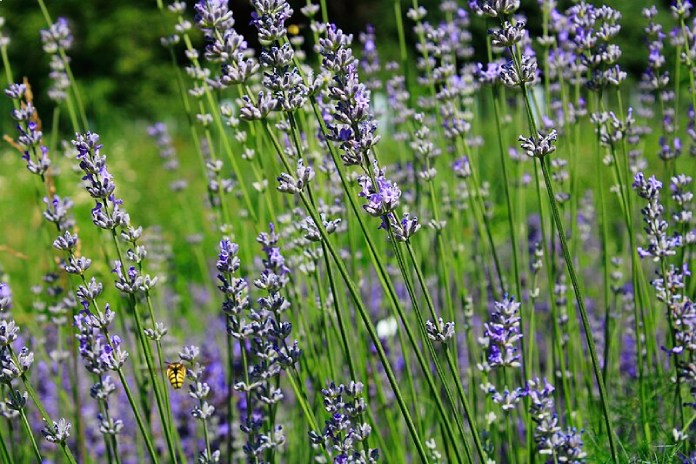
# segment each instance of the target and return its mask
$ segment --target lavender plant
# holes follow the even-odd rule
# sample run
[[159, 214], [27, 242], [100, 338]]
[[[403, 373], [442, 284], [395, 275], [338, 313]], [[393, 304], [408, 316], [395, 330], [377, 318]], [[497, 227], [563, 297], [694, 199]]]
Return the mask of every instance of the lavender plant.
[[[37, 0], [46, 26], [36, 34], [50, 60], [48, 88], [32, 88], [36, 75], [17, 83], [6, 51], [18, 46], [3, 29], [0, 41], [12, 133], [0, 160], [0, 282], [0, 462], [377, 463], [691, 462], [696, 424], [695, 299], [693, 189], [696, 24], [690, 0], [675, 0], [669, 8], [646, 5], [640, 20], [645, 42], [641, 75], [628, 70], [620, 42], [629, 12], [583, 0], [563, 9], [554, 1], [488, 0], [394, 3], [395, 38], [377, 15], [354, 36], [331, 19], [327, 2], [298, 4], [280, 0], [252, 0], [250, 17], [241, 5], [225, 0], [153, 1], [161, 13], [164, 46], [172, 61], [166, 72], [176, 83], [181, 112], [152, 109], [156, 123], [110, 121], [99, 115], [93, 94], [81, 91], [80, 48], [91, 33], [70, 17], [50, 18], [53, 5]], [[51, 129], [43, 123], [45, 93]], [[326, 379], [361, 379], [338, 385]]]

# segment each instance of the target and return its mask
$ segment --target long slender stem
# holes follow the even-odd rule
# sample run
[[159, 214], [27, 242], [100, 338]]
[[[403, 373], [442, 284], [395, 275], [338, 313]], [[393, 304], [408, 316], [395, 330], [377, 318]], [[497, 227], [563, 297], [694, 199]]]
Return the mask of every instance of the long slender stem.
[[25, 412], [22, 408], [20, 411], [20, 416], [22, 420], [22, 424], [23, 424], [32, 446], [32, 450], [36, 458], [38, 463], [44, 462], [41, 453], [39, 449], [28, 421]]
[[563, 255], [567, 269], [575, 295], [582, 322], [586, 340], [592, 363], [595, 378], [599, 392], [602, 409], [613, 462], [618, 464], [618, 456], [616, 447], [614, 434], [609, 415], [609, 410], [606, 389], [603, 377], [597, 356], [594, 341], [592, 335], [592, 330], [587, 313], [573, 262], [569, 250], [562, 222], [556, 201], [550, 174], [547, 166], [542, 158], [539, 161], [544, 178], [554, 221], [558, 230], [558, 235], [560, 239]]

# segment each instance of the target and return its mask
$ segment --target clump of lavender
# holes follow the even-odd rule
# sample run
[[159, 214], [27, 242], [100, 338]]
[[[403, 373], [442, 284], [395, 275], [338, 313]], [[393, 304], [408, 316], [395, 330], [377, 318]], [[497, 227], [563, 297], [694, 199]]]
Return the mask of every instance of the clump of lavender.
[[191, 381], [189, 388], [189, 396], [198, 402], [192, 408], [191, 414], [194, 418], [202, 423], [205, 444], [205, 448], [199, 453], [198, 463], [202, 464], [211, 464], [219, 462], [220, 458], [220, 450], [212, 449], [209, 428], [209, 422], [215, 411], [215, 407], [207, 400], [211, 392], [211, 387], [203, 378], [205, 367], [197, 361], [201, 350], [196, 346], [192, 345], [185, 347], [179, 354], [180, 359], [187, 367], [186, 375]]
[[323, 445], [333, 460], [334, 464], [353, 463], [365, 464], [379, 462], [379, 451], [368, 447], [367, 440], [372, 430], [369, 424], [363, 422], [363, 414], [368, 410], [363, 394], [363, 383], [351, 381], [349, 385], [345, 386], [341, 384], [337, 387], [332, 381], [322, 392], [324, 409], [330, 414], [330, 419], [326, 420], [323, 431], [313, 431], [309, 434], [313, 445]]
[[[145, 272], [144, 266], [148, 251], [142, 242], [142, 227], [136, 227], [131, 223], [130, 216], [122, 206], [123, 201], [115, 196], [116, 185], [107, 167], [106, 156], [102, 151], [99, 134], [89, 132], [85, 134], [77, 134], [73, 144], [76, 150], [80, 168], [84, 173], [83, 180], [85, 189], [95, 201], [95, 206], [91, 211], [93, 224], [98, 228], [110, 231], [112, 239], [118, 258], [114, 263], [112, 271], [116, 276], [115, 287], [126, 296], [132, 309], [136, 327], [136, 331], [148, 370], [149, 377], [154, 386], [154, 391], [157, 407], [167, 444], [170, 456], [175, 456], [173, 436], [169, 423], [166, 419], [169, 406], [168, 395], [163, 390], [166, 386], [164, 367], [164, 359], [161, 342], [168, 331], [164, 324], [155, 320], [151, 294], [159, 279]], [[146, 306], [149, 326], [145, 327], [143, 317], [139, 313], [138, 304]], [[154, 342], [156, 349], [155, 357], [147, 339]], [[124, 253], [119, 239], [128, 245]], [[156, 371], [155, 362], [160, 371], [159, 380]], [[126, 259], [133, 264], [128, 265]]]
[[485, 329], [483, 338], [481, 340], [482, 345], [487, 349], [487, 356], [486, 371], [488, 368], [509, 367], [521, 367], [520, 361], [521, 357], [517, 346], [522, 337], [520, 330], [520, 319], [519, 314], [520, 302], [515, 302], [513, 297], [506, 297], [503, 301], [494, 303], [495, 309], [490, 318], [490, 321], [484, 324]]
[[245, 280], [234, 275], [239, 268], [238, 246], [227, 239], [220, 241], [220, 252], [217, 264], [219, 288], [224, 294], [223, 311], [227, 318], [227, 329], [229, 334], [239, 341], [244, 369], [244, 379], [237, 382], [233, 388], [245, 394], [247, 416], [242, 419], [241, 429], [248, 437], [243, 449], [250, 461], [255, 462], [268, 453], [273, 453], [286, 441], [282, 427], [274, 423], [275, 413], [284, 395], [276, 382], [283, 370], [293, 369], [301, 354], [296, 341], [290, 345], [286, 340], [292, 329], [292, 325], [282, 319], [283, 313], [289, 310], [290, 304], [280, 293], [289, 281], [289, 270], [277, 245], [278, 239], [272, 224], [269, 233], [261, 232], [256, 240], [262, 245], [265, 256], [263, 260], [264, 270], [259, 278], [254, 281], [254, 285], [266, 294], [258, 300], [259, 309], [252, 308], [248, 299], [248, 285]]
[[[43, 461], [28, 422], [26, 413], [27, 395], [30, 396], [35, 406], [39, 411], [46, 425], [42, 431], [43, 435], [48, 442], [58, 444], [62, 449], [68, 462], [75, 463], [75, 459], [65, 442], [70, 434], [71, 424], [61, 417], [58, 422], [52, 422], [47, 412], [28, 379], [28, 372], [34, 362], [34, 354], [28, 347], [24, 346], [18, 352], [15, 346], [19, 335], [19, 327], [12, 318], [8, 317], [0, 321], [0, 383], [7, 387], [9, 396], [5, 401], [6, 407], [17, 412], [21, 419], [32, 444], [36, 460]], [[12, 305], [12, 293], [7, 283], [0, 281], [0, 314], [7, 314]], [[26, 393], [19, 392], [15, 386], [19, 380]]]
[[41, 30], [41, 39], [44, 51], [51, 57], [50, 66], [51, 70], [49, 74], [52, 84], [51, 88], [48, 91], [49, 98], [59, 104], [67, 98], [67, 91], [70, 86], [70, 80], [66, 68], [70, 58], [64, 53], [71, 48], [74, 40], [66, 18], [61, 17], [57, 19], [55, 23], [46, 30]]
[[309, 89], [306, 85], [297, 67], [293, 65], [294, 53], [292, 45], [287, 42], [281, 45], [282, 40], [286, 38], [287, 34], [285, 23], [294, 12], [286, 0], [252, 0], [252, 5], [256, 11], [252, 15], [252, 24], [257, 28], [259, 41], [264, 46], [259, 58], [262, 69], [264, 70], [262, 84], [270, 93], [269, 98], [276, 102], [274, 110], [292, 112], [302, 107], [305, 103], [309, 94]]
[[545, 380], [541, 381], [537, 379], [529, 380], [523, 391], [523, 395], [529, 398], [529, 412], [536, 426], [534, 432], [534, 438], [539, 455], [547, 464], [560, 462], [571, 463], [583, 463], [586, 456], [580, 434], [575, 428], [562, 429], [555, 408], [553, 398], [554, 387]]
[[[658, 277], [651, 282], [656, 291], [657, 299], [666, 305], [672, 346], [666, 351], [672, 355], [679, 382], [684, 382], [691, 388], [692, 396], [696, 385], [696, 365], [693, 361], [696, 350], [696, 308], [686, 292], [686, 282], [691, 273], [686, 263], [679, 267], [667, 263], [670, 256], [676, 255], [677, 249], [683, 245], [684, 237], [675, 232], [671, 237], [667, 235], [668, 223], [662, 217], [664, 208], [660, 201], [660, 192], [663, 184], [653, 176], [646, 180], [643, 174], [639, 172], [634, 179], [633, 187], [640, 197], [648, 200], [648, 205], [642, 209], [645, 228], [649, 243], [647, 248], [637, 248], [641, 258], [649, 257], [661, 265], [656, 272]], [[685, 214], [684, 205], [690, 201], [690, 194], [684, 195], [680, 188], [689, 183], [690, 179], [685, 176], [677, 176], [672, 179], [672, 189], [677, 207], [683, 211], [675, 213], [674, 218], [679, 224], [681, 218], [689, 217], [688, 206]], [[681, 389], [678, 383], [677, 394], [681, 404]], [[685, 403], [693, 407], [696, 403]]]
[[362, 45], [362, 55], [360, 61], [360, 67], [367, 79], [366, 83], [366, 87], [371, 90], [380, 89], [381, 83], [376, 75], [381, 69], [378, 50], [376, 44], [375, 29], [373, 25], [368, 24], [363, 32], [359, 33], [359, 40]]
[[617, 36], [621, 28], [619, 22], [621, 15], [618, 11], [606, 6], [596, 7], [583, 1], [569, 9], [567, 13], [569, 21], [570, 35], [575, 45], [575, 52], [582, 65], [590, 75], [585, 85], [590, 89], [597, 91], [609, 87], [617, 87], [626, 79], [627, 75], [619, 66], [618, 61], [621, 55], [621, 50], [618, 45], [611, 43]]
[[645, 226], [645, 231], [648, 237], [648, 245], [646, 248], [638, 247], [638, 253], [642, 258], [651, 257], [655, 262], [665, 258], [676, 254], [676, 249], [682, 245], [682, 238], [677, 232], [670, 237], [667, 234], [668, 223], [663, 219], [664, 208], [660, 202], [660, 191], [663, 187], [662, 183], [653, 176], [646, 180], [643, 173], [639, 172], [634, 178], [633, 187], [640, 197], [648, 201], [648, 204], [641, 210]]
[[[216, 87], [227, 87], [232, 85], [245, 83], [249, 78], [257, 73], [259, 66], [255, 59], [249, 54], [250, 51], [244, 38], [235, 31], [234, 26], [235, 22], [227, 1], [215, 0], [200, 0], [194, 5], [197, 26], [203, 31], [206, 40], [205, 57], [209, 61], [221, 64], [221, 75], [212, 81]], [[193, 51], [186, 52], [190, 58], [197, 58]], [[182, 9], [174, 9], [175, 12], [181, 15]], [[180, 18], [180, 25], [184, 20]]]
[[375, 135], [377, 125], [370, 107], [370, 93], [364, 84], [360, 82], [358, 75], [358, 61], [353, 55], [350, 48], [352, 41], [352, 35], [346, 35], [334, 25], [327, 25], [325, 35], [320, 38], [317, 50], [323, 56], [322, 68], [333, 77], [326, 92], [326, 97], [335, 104], [331, 114], [332, 120], [327, 123], [328, 132], [327, 137], [330, 141], [338, 143], [342, 151], [341, 157], [345, 165], [362, 165], [369, 157], [370, 152], [378, 142], [381, 137]]
[[11, 84], [5, 91], [5, 95], [12, 99], [15, 107], [11, 114], [12, 118], [17, 122], [17, 129], [19, 134], [16, 140], [18, 148], [22, 151], [22, 158], [26, 161], [28, 170], [33, 174], [39, 175], [43, 181], [46, 172], [50, 166], [50, 160], [48, 157], [48, 149], [43, 143], [43, 134], [39, 128], [36, 109], [29, 98], [27, 86], [23, 84]]
[[117, 448], [117, 438], [124, 426], [123, 420], [115, 418], [110, 408], [109, 397], [116, 392], [116, 386], [108, 372], [116, 372], [122, 382], [122, 368], [130, 354], [122, 347], [122, 339], [117, 335], [112, 335], [110, 327], [116, 315], [107, 302], [102, 309], [98, 301], [103, 291], [103, 284], [93, 277], [88, 281], [85, 275], [91, 264], [91, 259], [77, 256], [78, 236], [65, 230], [54, 242], [54, 247], [65, 253], [65, 272], [79, 277], [82, 282], [76, 292], [83, 309], [74, 317], [75, 335], [78, 341], [78, 350], [85, 368], [92, 376], [94, 383], [90, 389], [90, 395], [99, 405], [98, 423], [99, 431], [104, 437], [106, 449], [114, 453]]
[[179, 166], [179, 162], [177, 158], [175, 149], [173, 145], [172, 138], [165, 122], [158, 122], [151, 125], [147, 128], [148, 135], [153, 138], [159, 150], [160, 156], [164, 162], [163, 166], [165, 170], [173, 171], [177, 170]]

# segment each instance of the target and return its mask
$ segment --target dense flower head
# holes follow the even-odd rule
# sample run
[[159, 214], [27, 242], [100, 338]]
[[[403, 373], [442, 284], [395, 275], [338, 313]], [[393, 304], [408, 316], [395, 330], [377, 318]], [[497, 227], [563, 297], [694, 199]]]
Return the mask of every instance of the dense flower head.
[[326, 27], [326, 34], [319, 39], [318, 51], [323, 57], [322, 68], [331, 74], [333, 78], [330, 82], [328, 89], [328, 98], [335, 103], [330, 118], [326, 118], [328, 131], [327, 138], [338, 143], [343, 151], [341, 157], [346, 165], [361, 165], [369, 153], [379, 140], [375, 134], [377, 127], [371, 107], [371, 98], [369, 90], [360, 80], [358, 76], [358, 64], [350, 47], [352, 36], [345, 34], [333, 24]]
[[292, 16], [293, 11], [286, 0], [252, 0], [252, 5], [256, 11], [252, 15], [252, 19], [251, 23], [258, 29], [259, 39], [262, 45], [269, 45], [270, 43], [279, 41], [285, 37], [287, 33], [285, 22]]
[[198, 24], [203, 28], [204, 32], [212, 33], [217, 29], [226, 30], [234, 25], [233, 13], [228, 6], [228, 0], [199, 0], [194, 6], [194, 10], [196, 14], [195, 19]]
[[397, 208], [401, 194], [400, 187], [386, 177], [384, 169], [375, 166], [376, 173], [374, 183], [370, 176], [363, 175], [358, 178], [361, 189], [360, 196], [368, 200], [367, 204], [362, 206], [368, 214], [377, 217], [381, 217], [393, 211]]
[[621, 70], [617, 62], [621, 55], [621, 50], [618, 45], [611, 43], [616, 37], [620, 30], [619, 22], [621, 15], [618, 11], [606, 6], [596, 7], [583, 1], [569, 9], [566, 14], [569, 18], [570, 34], [582, 63], [590, 72], [590, 77], [586, 84], [592, 90], [599, 90], [608, 86], [617, 86], [626, 79], [627, 74]]
[[348, 385], [341, 384], [337, 386], [332, 381], [321, 391], [325, 410], [330, 414], [330, 418], [326, 420], [323, 432], [313, 431], [309, 434], [313, 444], [318, 445], [323, 444], [329, 452], [335, 464], [355, 463], [360, 464], [371, 464], [379, 461], [379, 451], [363, 446], [372, 430], [369, 424], [362, 423], [363, 415], [368, 409], [363, 394], [363, 383], [351, 381]]
[[36, 110], [27, 91], [27, 87], [23, 84], [10, 84], [5, 91], [5, 95], [18, 103], [11, 113], [12, 118], [17, 122], [16, 128], [18, 133], [16, 141], [16, 146], [22, 151], [22, 157], [25, 161], [28, 169], [31, 173], [43, 177], [46, 173], [51, 165], [51, 161], [48, 156], [48, 149], [43, 142], [43, 133], [40, 129]]
[[0, 313], [5, 313], [9, 311], [12, 307], [12, 294], [10, 286], [5, 282], [0, 282]]
[[692, 204], [693, 200], [693, 192], [688, 189], [692, 183], [693, 178], [684, 174], [679, 174], [671, 178], [670, 183], [671, 198], [676, 206], [672, 216], [672, 217], [677, 224], [691, 225], [693, 218]]
[[538, 77], [538, 69], [536, 57], [524, 54], [519, 65], [512, 60], [509, 61], [500, 68], [499, 80], [508, 87], [516, 87], [529, 85], [537, 81]]
[[60, 418], [58, 422], [53, 421], [52, 425], [46, 425], [41, 432], [44, 437], [48, 442], [53, 443], [58, 443], [63, 444], [67, 439], [70, 435], [71, 424], [64, 419], [65, 418]]
[[538, 452], [547, 463], [563, 462], [572, 463], [583, 463], [586, 456], [580, 434], [573, 428], [562, 429], [556, 412], [553, 398], [554, 388], [545, 378], [542, 383], [538, 378], [529, 380], [522, 393], [529, 398], [529, 410], [532, 419], [536, 425], [534, 432], [534, 438]]
[[299, 158], [297, 162], [297, 168], [294, 176], [287, 173], [282, 173], [277, 179], [279, 183], [277, 188], [280, 192], [292, 194], [296, 194], [302, 192], [303, 190], [315, 176], [315, 170], [310, 166], [305, 166], [303, 159]]
[[484, 338], [488, 351], [487, 357], [488, 364], [492, 367], [519, 367], [521, 357], [517, 345], [522, 336], [520, 331], [519, 302], [515, 302], [513, 297], [506, 297], [502, 302], [495, 302], [495, 309], [490, 318], [490, 321], [484, 324], [485, 329]]
[[469, 0], [469, 7], [476, 15], [481, 16], [495, 18], [504, 17], [514, 14], [519, 8], [520, 4], [520, 0]]
[[557, 140], [557, 132], [554, 128], [546, 136], [539, 133], [535, 136], [529, 137], [519, 136], [518, 140], [522, 149], [526, 152], [528, 156], [535, 158], [542, 158], [556, 150], [556, 146], [554, 144]]
[[663, 218], [663, 214], [664, 208], [660, 201], [660, 194], [663, 184], [653, 176], [646, 180], [643, 172], [638, 172], [634, 178], [633, 189], [637, 192], [640, 197], [648, 200], [648, 203], [641, 211], [645, 225], [645, 231], [648, 237], [648, 248], [638, 247], [638, 252], [641, 257], [650, 257], [657, 261], [665, 257], [675, 255], [677, 250], [682, 244], [682, 237], [677, 233], [671, 236], [667, 236], [668, 223]]
[[269, 90], [275, 104], [274, 110], [291, 112], [302, 107], [305, 103], [310, 92], [297, 67], [293, 66], [293, 61], [295, 56], [293, 46], [289, 42], [279, 46], [271, 41], [263, 50], [259, 59], [261, 65], [264, 70], [262, 81], [263, 86]]
[[47, 54], [54, 54], [59, 52], [59, 50], [67, 50], [71, 48], [73, 41], [73, 37], [67, 19], [63, 17], [59, 17], [54, 24], [52, 24], [48, 30], [41, 30], [41, 38], [44, 50]]
[[0, 383], [9, 385], [15, 380], [19, 378], [29, 370], [34, 361], [34, 353], [26, 347], [21, 348], [18, 352], [10, 343], [0, 346]]
[[[258, 64], [254, 58], [250, 56], [247, 42], [234, 28], [235, 22], [227, 0], [199, 0], [194, 6], [196, 14], [196, 24], [203, 32], [206, 40], [205, 57], [209, 61], [221, 64], [221, 74], [213, 80], [209, 80], [206, 74], [208, 70], [195, 67], [190, 68], [199, 80], [207, 81], [217, 87], [223, 88], [228, 86], [245, 82], [258, 71]], [[198, 58], [194, 50], [187, 50], [187, 55], [192, 62]]]

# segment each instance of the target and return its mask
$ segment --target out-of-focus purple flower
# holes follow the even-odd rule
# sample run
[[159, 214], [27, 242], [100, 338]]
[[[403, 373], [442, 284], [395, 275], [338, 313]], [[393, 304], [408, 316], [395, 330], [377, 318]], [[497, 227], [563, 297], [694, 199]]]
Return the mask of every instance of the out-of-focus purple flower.
[[9, 312], [12, 306], [12, 294], [10, 286], [5, 282], [0, 282], [0, 313], [4, 313]]
[[44, 51], [49, 54], [53, 54], [57, 53], [61, 50], [67, 50], [71, 48], [73, 41], [73, 37], [68, 24], [68, 20], [63, 17], [59, 17], [56, 21], [48, 30], [42, 30], [40, 33]]
[[62, 198], [55, 194], [51, 199], [44, 197], [43, 201], [47, 206], [43, 213], [44, 218], [50, 222], [54, 223], [58, 231], [62, 232], [70, 230], [74, 227], [75, 222], [70, 212], [74, 204], [70, 198]]
[[5, 32], [1, 29], [4, 27], [5, 23], [5, 18], [1, 16], [0, 17], [0, 48], [5, 48], [9, 45], [10, 41], [10, 37], [4, 33]]
[[158, 122], [151, 125], [147, 128], [148, 135], [154, 139], [159, 149], [160, 156], [164, 162], [164, 169], [170, 171], [176, 171], [179, 166], [179, 162], [177, 158], [175, 149], [173, 145], [172, 139], [167, 126], [164, 122]]
[[73, 37], [70, 30], [67, 19], [61, 17], [47, 30], [41, 30], [41, 36], [44, 52], [50, 55], [50, 69], [49, 77], [52, 83], [51, 87], [48, 91], [48, 95], [50, 99], [57, 103], [64, 101], [67, 97], [67, 91], [70, 86], [70, 80], [66, 68], [69, 58], [64, 53], [71, 48], [73, 41]]
[[378, 50], [376, 45], [375, 30], [374, 26], [369, 23], [366, 27], [365, 31], [359, 34], [359, 40], [362, 45], [362, 55], [360, 61], [360, 67], [364, 74], [367, 78], [366, 85], [367, 88], [373, 90], [380, 88], [381, 84], [376, 75], [380, 70], [380, 64]]

